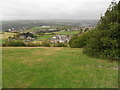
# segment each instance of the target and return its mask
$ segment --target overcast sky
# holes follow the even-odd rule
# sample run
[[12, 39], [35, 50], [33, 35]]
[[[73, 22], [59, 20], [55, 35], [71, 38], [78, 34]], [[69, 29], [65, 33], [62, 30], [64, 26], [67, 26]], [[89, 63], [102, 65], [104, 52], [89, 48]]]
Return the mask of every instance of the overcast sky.
[[104, 13], [109, 5], [110, 5], [111, 0], [1, 0], [2, 11], [1, 9], [0, 14], [1, 17], [2, 15], [2, 19], [5, 20], [18, 20], [23, 19], [27, 20], [32, 19], [99, 19], [100, 15]]

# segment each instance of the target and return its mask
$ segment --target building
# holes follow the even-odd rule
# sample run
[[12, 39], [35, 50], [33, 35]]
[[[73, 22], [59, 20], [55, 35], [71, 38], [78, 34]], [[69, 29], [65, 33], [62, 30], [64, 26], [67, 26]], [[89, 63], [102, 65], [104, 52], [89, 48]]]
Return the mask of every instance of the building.
[[51, 26], [40, 26], [43, 28], [49, 28]]
[[53, 44], [58, 43], [68, 43], [71, 38], [71, 36], [69, 35], [58, 34], [58, 35], [53, 36], [51, 40], [49, 41]]

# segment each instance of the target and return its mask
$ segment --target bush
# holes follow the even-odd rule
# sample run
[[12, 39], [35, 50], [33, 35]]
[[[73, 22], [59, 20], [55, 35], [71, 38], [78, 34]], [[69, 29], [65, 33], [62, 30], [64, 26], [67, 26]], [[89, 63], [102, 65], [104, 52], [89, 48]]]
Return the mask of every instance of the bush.
[[31, 47], [40, 47], [42, 45], [39, 43], [32, 43], [30, 42], [26, 44], [26, 46]]
[[41, 46], [46, 47], [50, 47], [50, 43], [46, 41], [43, 41], [41, 45]]
[[56, 43], [58, 44], [54, 44], [53, 47], [67, 47], [67, 45], [63, 43]]
[[91, 32], [86, 32], [84, 33], [79, 36], [73, 36], [69, 42], [70, 47], [75, 48], [82, 48], [86, 45], [87, 41], [89, 38], [91, 34]]
[[120, 43], [119, 45], [120, 39], [120, 25], [119, 20], [118, 22], [119, 17], [118, 13], [120, 13], [118, 9], [120, 8], [118, 8], [120, 5], [120, 0], [118, 4], [116, 2], [112, 2], [111, 4], [107, 10], [105, 14], [105, 16], [101, 16], [101, 19], [100, 19], [96, 28], [96, 31], [93, 32], [84, 50], [84, 53], [88, 54], [87, 55], [101, 58], [105, 59], [114, 60], [120, 60]]
[[88, 42], [84, 50], [84, 53], [90, 56], [98, 57], [100, 58], [112, 60], [120, 60], [120, 54], [119, 56], [120, 47], [119, 42], [120, 40], [119, 35], [120, 37], [120, 32], [118, 31], [120, 26], [120, 24], [116, 23], [112, 23], [108, 25], [110, 27], [107, 27], [111, 29], [107, 30], [98, 30], [94, 31], [92, 35], [91, 36], [91, 37]]
[[1, 45], [5, 46], [26, 46], [26, 44], [22, 41], [7, 41]]

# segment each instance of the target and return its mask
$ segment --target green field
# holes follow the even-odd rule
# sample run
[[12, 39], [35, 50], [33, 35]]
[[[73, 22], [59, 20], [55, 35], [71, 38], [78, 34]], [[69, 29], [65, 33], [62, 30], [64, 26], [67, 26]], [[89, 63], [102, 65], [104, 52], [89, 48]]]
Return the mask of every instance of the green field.
[[55, 32], [55, 34], [64, 34], [68, 35], [75, 34], [79, 33], [79, 31], [62, 31], [58, 32]]
[[32, 32], [42, 30], [55, 29], [51, 27], [34, 27], [28, 30], [25, 31], [29, 32]]
[[54, 36], [52, 35], [45, 35], [41, 36], [37, 36], [39, 37], [36, 39], [34, 40], [40, 40], [44, 41], [48, 40]]
[[91, 58], [87, 56], [82, 53], [83, 49], [62, 48], [53, 47], [45, 48], [40, 47], [42, 48], [27, 47], [29, 48], [21, 47], [4, 47], [3, 50], [3, 88], [21, 88], [19, 87], [26, 88], [109, 88], [118, 87], [118, 82], [117, 84], [118, 77], [117, 62], [111, 62], [107, 60], [103, 60], [94, 58]]

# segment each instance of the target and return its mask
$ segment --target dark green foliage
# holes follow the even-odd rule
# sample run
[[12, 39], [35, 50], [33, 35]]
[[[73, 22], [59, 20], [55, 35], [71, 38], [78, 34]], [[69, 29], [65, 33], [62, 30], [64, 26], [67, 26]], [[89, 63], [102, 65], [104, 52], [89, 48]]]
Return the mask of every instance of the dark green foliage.
[[3, 42], [3, 46], [26, 46], [26, 44], [22, 41], [12, 40], [14, 41], [6, 41], [4, 44]]
[[91, 32], [86, 32], [80, 35], [81, 36], [76, 36], [72, 37], [70, 41], [69, 42], [70, 47], [75, 48], [81, 48], [85, 46], [87, 42], [88, 38], [92, 37], [91, 36], [91, 34], [92, 30]]
[[85, 32], [89, 30], [89, 28], [87, 28], [83, 31]]
[[56, 43], [58, 44], [54, 44], [53, 47], [67, 47], [67, 45], [63, 43]]
[[19, 35], [23, 35], [27, 37], [29, 36], [33, 38], [34, 37], [32, 33], [28, 32], [27, 33], [23, 33]]
[[102, 16], [96, 28], [96, 31], [93, 32], [90, 39], [89, 39], [84, 51], [84, 53], [85, 53], [90, 56], [98, 57], [106, 59], [104, 58], [106, 58], [110, 60], [120, 60], [120, 24], [118, 20], [119, 16], [118, 15], [119, 11], [118, 8], [118, 4], [117, 4], [114, 2], [112, 2], [112, 3], [107, 10], [105, 14], [105, 16]]
[[118, 3], [118, 23], [120, 23], [120, 0]]
[[75, 48], [79, 48], [78, 37], [79, 36], [74, 36], [74, 38], [73, 36], [69, 42], [70, 47]]
[[120, 48], [119, 50], [120, 47], [119, 42], [120, 37], [119, 39], [120, 32], [118, 32], [120, 25], [120, 24], [116, 23], [111, 23], [109, 26], [109, 28], [111, 29], [107, 30], [102, 31], [104, 30], [98, 30], [94, 31], [85, 48], [84, 52], [90, 56], [105, 58], [113, 60], [117, 60], [120, 59], [119, 52]]
[[31, 47], [40, 47], [42, 45], [39, 43], [32, 43], [30, 42], [26, 44], [26, 46]]
[[41, 46], [46, 47], [50, 47], [50, 43], [46, 41], [43, 41], [41, 45]]

